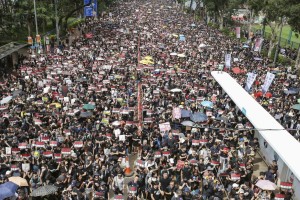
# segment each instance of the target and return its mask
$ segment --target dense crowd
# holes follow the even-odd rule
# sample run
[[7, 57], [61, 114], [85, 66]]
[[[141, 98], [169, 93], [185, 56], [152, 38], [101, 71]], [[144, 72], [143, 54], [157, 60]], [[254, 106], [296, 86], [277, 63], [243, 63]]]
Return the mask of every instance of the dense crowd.
[[[242, 46], [237, 40], [224, 36], [217, 30], [195, 21], [191, 16], [180, 10], [173, 1], [147, 1], [121, 2], [111, 12], [96, 19], [88, 19], [77, 28], [81, 35], [74, 36], [72, 44], [51, 49], [52, 53], [36, 54], [33, 50], [17, 71], [9, 75], [1, 83], [1, 112], [0, 171], [2, 183], [8, 182], [11, 177], [22, 177], [28, 182], [28, 186], [20, 186], [14, 197], [18, 199], [26, 199], [42, 186], [54, 185], [57, 189], [56, 193], [47, 195], [50, 199], [124, 199], [149, 199], [153, 200], [200, 199], [223, 199], [229, 196], [234, 199], [274, 199], [274, 193], [260, 189], [256, 184], [260, 179], [276, 182], [277, 168], [276, 160], [270, 165], [269, 170], [258, 177], [253, 176], [254, 158], [260, 146], [252, 125], [210, 75], [210, 71], [223, 69], [225, 55], [230, 52], [233, 59], [231, 68], [224, 68], [229, 73], [244, 87], [248, 72], [254, 72], [258, 75], [250, 93], [286, 128], [291, 129], [291, 134], [298, 138], [299, 114], [290, 107], [297, 102], [299, 84], [289, 67], [272, 68], [268, 59], [253, 59], [260, 54]], [[275, 73], [275, 79], [269, 90], [271, 95], [267, 97], [259, 93], [267, 71]], [[138, 126], [138, 98], [142, 100], [143, 124], [141, 131]], [[125, 178], [126, 160], [128, 155], [134, 178]], [[137, 89], [138, 84], [142, 85], [141, 94]], [[288, 191], [285, 198], [290, 199]], [[240, 68], [238, 72], [232, 68]]]

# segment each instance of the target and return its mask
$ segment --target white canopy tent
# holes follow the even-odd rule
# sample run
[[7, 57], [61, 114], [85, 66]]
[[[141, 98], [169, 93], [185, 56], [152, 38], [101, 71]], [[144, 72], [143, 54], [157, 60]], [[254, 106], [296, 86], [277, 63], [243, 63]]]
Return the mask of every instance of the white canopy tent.
[[274, 119], [253, 97], [247, 93], [235, 79], [231, 77], [228, 73], [224, 72], [213, 71], [211, 73], [214, 78], [228, 95], [235, 103], [237, 106], [244, 114], [267, 142], [284, 162], [298, 180], [300, 180], [300, 159], [298, 159], [296, 154], [300, 153], [300, 144], [289, 132], [285, 130], [283, 126]]

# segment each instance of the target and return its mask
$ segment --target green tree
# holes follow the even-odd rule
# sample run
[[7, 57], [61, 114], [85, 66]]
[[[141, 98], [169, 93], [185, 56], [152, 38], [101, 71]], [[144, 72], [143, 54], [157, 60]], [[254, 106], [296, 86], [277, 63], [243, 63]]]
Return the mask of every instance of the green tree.
[[[287, 18], [287, 23], [292, 27], [293, 31], [295, 31], [299, 36], [300, 30], [300, 14], [299, 16], [300, 10], [300, 4], [299, 0], [286, 0], [286, 7], [284, 7], [284, 13]], [[299, 74], [300, 72], [300, 46], [298, 49], [297, 59], [296, 60], [295, 67], [298, 71]]]

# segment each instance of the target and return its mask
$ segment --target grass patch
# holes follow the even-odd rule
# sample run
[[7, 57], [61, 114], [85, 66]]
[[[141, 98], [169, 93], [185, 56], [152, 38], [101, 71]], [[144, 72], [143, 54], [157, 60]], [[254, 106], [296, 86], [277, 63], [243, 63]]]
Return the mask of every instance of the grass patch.
[[[291, 27], [288, 25], [284, 25], [282, 30], [281, 39], [281, 44], [285, 47], [289, 47], [298, 48], [300, 43], [300, 35], [298, 38], [295, 32], [292, 32], [292, 36], [289, 44], [288, 41], [290, 35]], [[270, 37], [271, 33], [271, 29], [270, 26], [266, 26], [265, 29], [266, 36], [267, 38]], [[254, 25], [253, 24], [253, 29], [256, 30], [263, 29], [263, 26], [258, 24]], [[281, 35], [280, 34], [280, 31], [278, 31], [277, 36]]]

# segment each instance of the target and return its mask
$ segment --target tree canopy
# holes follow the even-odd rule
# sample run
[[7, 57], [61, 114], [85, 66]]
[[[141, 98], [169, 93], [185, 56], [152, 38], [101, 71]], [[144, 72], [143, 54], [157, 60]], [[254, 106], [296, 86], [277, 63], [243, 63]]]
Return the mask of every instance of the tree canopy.
[[[25, 41], [27, 36], [35, 36], [35, 28], [34, 11], [33, 0], [2, 0], [0, 3], [0, 29], [1, 41], [5, 42], [22, 40]], [[72, 0], [70, 4], [69, 0], [36, 0], [37, 15], [37, 19], [38, 23], [39, 33], [45, 33], [49, 31], [55, 29], [55, 3], [57, 3], [57, 10], [59, 21], [59, 26], [61, 31], [65, 31], [67, 27], [67, 23], [70, 18], [76, 18], [83, 14], [84, 2], [83, 0]], [[112, 0], [98, 0], [98, 10], [103, 10], [103, 7], [107, 7], [114, 2]]]

